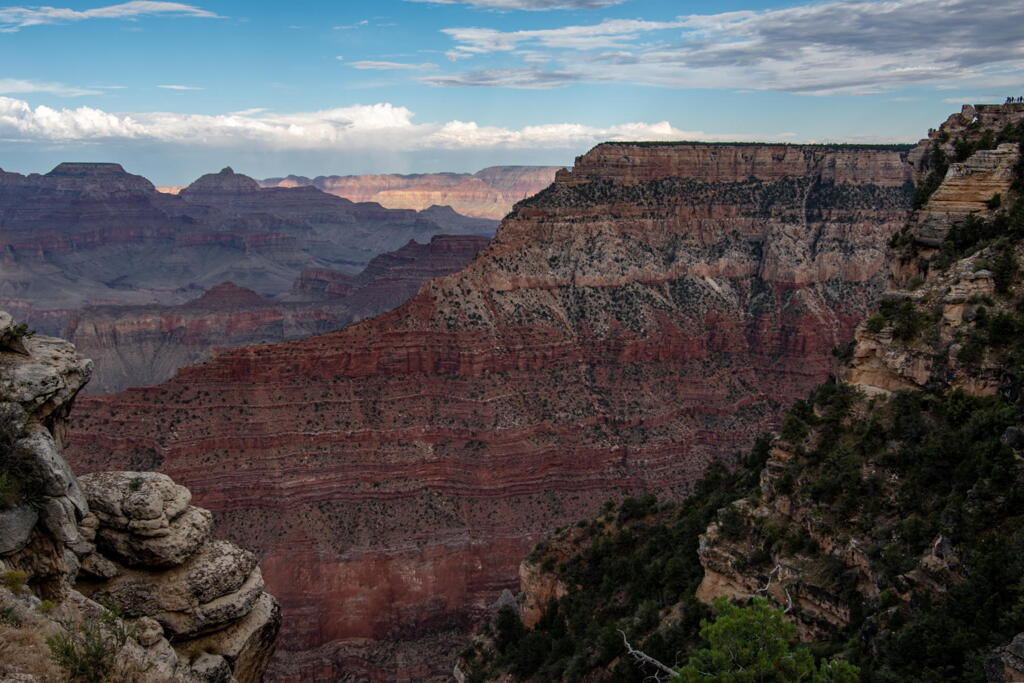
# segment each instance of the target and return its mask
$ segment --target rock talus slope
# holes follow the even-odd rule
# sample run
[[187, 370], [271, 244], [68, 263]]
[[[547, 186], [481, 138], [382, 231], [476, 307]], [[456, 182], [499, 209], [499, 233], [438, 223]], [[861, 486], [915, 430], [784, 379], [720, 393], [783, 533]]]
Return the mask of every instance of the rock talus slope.
[[267, 592], [254, 555], [230, 543], [212, 539], [213, 518], [209, 511], [191, 505], [191, 493], [165, 475], [149, 472], [102, 472], [76, 478], [61, 454], [69, 411], [77, 393], [89, 378], [92, 365], [63, 340], [29, 334], [0, 311], [0, 548], [2, 626], [5, 646], [0, 676], [38, 674], [48, 681], [50, 654], [59, 652], [51, 642], [48, 652], [41, 650], [44, 636], [65, 643], [100, 643], [108, 654], [94, 665], [110, 669], [68, 672], [68, 676], [104, 676], [103, 680], [255, 682], [261, 680], [275, 646], [280, 620], [278, 604]]
[[515, 581], [519, 559], [542, 535], [561, 524], [590, 515], [607, 499], [642, 489], [680, 497], [708, 462], [745, 446], [754, 434], [775, 424], [780, 408], [828, 375], [832, 349], [869, 310], [883, 286], [885, 243], [904, 222], [910, 201], [910, 168], [902, 149], [774, 145], [606, 144], [593, 149], [540, 194], [517, 205], [491, 244], [464, 271], [431, 281], [400, 308], [332, 334], [295, 342], [239, 349], [187, 369], [159, 387], [81, 400], [74, 427], [74, 463], [87, 471], [149, 461], [190, 487], [200, 502], [217, 513], [218, 532], [257, 550], [267, 585], [282, 601], [286, 624], [273, 673], [280, 680], [444, 678], [473, 618]]

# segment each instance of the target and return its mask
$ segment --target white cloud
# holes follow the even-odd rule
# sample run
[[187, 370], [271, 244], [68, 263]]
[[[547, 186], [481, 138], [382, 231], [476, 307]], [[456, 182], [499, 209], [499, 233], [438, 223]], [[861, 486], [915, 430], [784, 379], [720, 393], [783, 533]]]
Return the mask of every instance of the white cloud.
[[781, 136], [711, 135], [698, 131], [682, 131], [665, 121], [652, 123], [638, 122], [598, 128], [574, 123], [559, 123], [513, 128], [481, 125], [475, 122], [415, 123], [412, 110], [386, 103], [289, 114], [277, 114], [256, 109], [221, 115], [182, 114], [161, 112], [116, 114], [88, 107], [57, 109], [44, 106], [33, 107], [21, 100], [0, 96], [0, 138], [13, 141], [49, 143], [124, 142], [187, 144], [193, 146], [256, 148], [271, 150], [393, 150], [398, 152], [424, 150], [553, 149], [577, 149], [608, 140], [766, 140]]
[[437, 65], [432, 63], [405, 63], [389, 61], [356, 61], [349, 64], [352, 68], [363, 70], [427, 70], [437, 68]]
[[686, 23], [681, 21], [663, 22], [637, 20], [609, 19], [593, 25], [571, 26], [555, 29], [523, 30], [508, 32], [487, 28], [450, 28], [441, 30], [460, 44], [446, 54], [453, 60], [491, 52], [507, 52], [515, 50], [523, 44], [532, 44], [544, 48], [557, 48], [577, 50], [608, 49], [622, 47], [643, 33], [684, 27]]
[[[1024, 63], [1024, 4], [1017, 0], [836, 0], [784, 9], [681, 16], [672, 21], [608, 20], [595, 24], [536, 30], [509, 31], [472, 27], [444, 29], [456, 44], [447, 53], [452, 60], [471, 59], [480, 55], [497, 53], [528, 63], [539, 63], [544, 57], [560, 71], [573, 73], [583, 80], [608, 80], [677, 88], [730, 88], [811, 93], [874, 93], [914, 84], [946, 85], [952, 88], [992, 87], [994, 83], [1020, 82]], [[482, 85], [472, 72], [450, 75], [437, 85]]]
[[532, 68], [525, 69], [499, 69], [467, 72], [454, 75], [443, 75], [424, 77], [422, 81], [431, 85], [451, 87], [462, 86], [495, 87], [503, 87], [519, 89], [549, 89], [563, 87], [571, 82], [585, 79], [580, 74], [564, 71], [548, 71]]
[[172, 15], [202, 18], [220, 18], [217, 14], [192, 5], [175, 2], [166, 2], [147, 0], [133, 0], [125, 3], [78, 11], [73, 9], [44, 6], [0, 8], [0, 32], [15, 32], [25, 27], [64, 22], [72, 22], [98, 18], [113, 19], [132, 19], [144, 16], [159, 15]]
[[434, 4], [464, 4], [484, 8], [504, 10], [552, 10], [556, 9], [571, 10], [587, 10], [598, 9], [623, 3], [627, 0], [405, 0], [411, 2], [422, 2]]
[[[0, 95], [7, 94], [47, 93], [65, 97], [73, 97], [98, 94], [103, 86], [96, 86], [89, 88], [82, 88], [59, 83], [30, 81], [26, 80], [6, 78], [0, 78]], [[109, 88], [118, 86], [106, 86]]]
[[347, 25], [341, 25], [333, 26], [334, 30], [351, 30], [359, 28], [365, 26], [369, 24], [369, 20], [362, 20], [355, 24]]
[[173, 84], [168, 85], [157, 85], [156, 87], [163, 89], [173, 90], [180, 91], [194, 91], [203, 90], [203, 88], [199, 87]]

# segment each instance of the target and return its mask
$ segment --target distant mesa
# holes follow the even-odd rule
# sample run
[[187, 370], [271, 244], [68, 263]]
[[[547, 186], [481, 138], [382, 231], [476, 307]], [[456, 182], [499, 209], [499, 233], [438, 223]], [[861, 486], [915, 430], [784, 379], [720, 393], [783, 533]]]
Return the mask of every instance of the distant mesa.
[[192, 199], [222, 193], [236, 194], [243, 193], [257, 193], [261, 188], [260, 184], [255, 180], [245, 175], [235, 173], [230, 167], [226, 167], [218, 173], [203, 175], [187, 187], [180, 191], [179, 195], [187, 199]]
[[474, 174], [445, 172], [424, 174], [400, 174], [329, 176], [308, 177], [293, 175], [281, 178], [270, 178], [259, 181], [263, 187], [290, 187], [313, 186], [326, 192], [358, 202], [376, 202], [387, 208], [422, 210], [435, 205], [449, 206], [457, 213], [478, 218], [501, 219], [511, 211], [515, 203], [535, 194], [550, 185], [561, 167], [551, 166], [497, 166], [484, 169]]
[[265, 305], [271, 303], [252, 290], [239, 286], [233, 282], [228, 281], [213, 287], [194, 300], [190, 301], [187, 305], [194, 308], [234, 310]]
[[39, 333], [68, 337], [97, 362], [97, 373], [88, 390], [101, 392], [166, 380], [182, 365], [204, 359], [211, 348], [292, 339], [337, 329], [348, 323], [394, 307], [413, 294], [424, 280], [459, 269], [472, 258], [473, 250], [454, 255], [442, 249], [372, 286], [364, 275], [358, 296], [321, 303], [321, 297], [336, 298], [343, 288], [325, 286], [322, 293], [297, 290], [296, 281], [308, 270], [358, 277], [379, 256], [405, 248], [412, 240], [423, 246], [439, 235], [482, 236], [481, 243], [494, 234], [498, 221], [468, 217], [438, 206], [422, 212], [388, 209], [376, 203], [356, 203], [309, 186], [261, 188], [258, 182], [229, 168], [203, 176], [176, 194], [159, 191], [147, 178], [127, 172], [120, 164], [67, 162], [44, 174], [0, 173], [0, 304]]
[[60, 176], [93, 177], [98, 176], [111, 175], [118, 176], [127, 174], [122, 165], [118, 163], [69, 162], [64, 162], [59, 164], [51, 171], [46, 175], [51, 177]]

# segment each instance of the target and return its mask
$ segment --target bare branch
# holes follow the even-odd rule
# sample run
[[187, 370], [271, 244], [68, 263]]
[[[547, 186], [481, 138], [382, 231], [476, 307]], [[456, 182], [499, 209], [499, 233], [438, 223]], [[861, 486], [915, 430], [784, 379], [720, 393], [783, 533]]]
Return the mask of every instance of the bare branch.
[[[771, 585], [773, 576], [779, 573], [781, 569], [781, 565], [777, 564], [768, 575], [766, 585], [755, 592], [758, 594], [768, 595], [768, 591]], [[786, 596], [787, 602], [787, 606], [784, 610], [783, 614], [789, 614], [794, 607], [791, 595], [785, 584], [782, 584], [782, 588]]]
[[761, 588], [756, 591], [759, 594], [767, 594], [769, 588], [771, 584], [773, 576], [779, 572], [781, 568], [781, 565], [777, 564], [776, 565], [767, 576], [767, 582], [764, 587]]
[[[678, 676], [677, 672], [673, 669], [641, 651], [634, 649], [628, 641], [624, 632], [620, 628], [619, 632], [621, 635], [625, 646], [629, 655], [639, 662], [649, 664], [655, 667], [665, 674], [670, 678], [674, 678]], [[662, 679], [656, 674], [655, 679], [659, 681]]]

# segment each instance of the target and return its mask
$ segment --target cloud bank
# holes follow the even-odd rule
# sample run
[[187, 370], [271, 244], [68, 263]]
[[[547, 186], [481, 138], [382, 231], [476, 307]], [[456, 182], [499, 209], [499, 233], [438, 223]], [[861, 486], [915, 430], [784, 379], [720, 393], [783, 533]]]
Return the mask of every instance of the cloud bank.
[[99, 94], [102, 90], [114, 88], [112, 86], [89, 88], [83, 88], [57, 83], [32, 81], [8, 78], [0, 78], [0, 95], [13, 94], [46, 93], [64, 97], [74, 97]]
[[[686, 15], [667, 21], [609, 19], [598, 23], [537, 30], [506, 31], [475, 27], [444, 29], [455, 44], [446, 54], [455, 62], [488, 56], [531, 63], [551, 63], [551, 71], [576, 74], [574, 80], [626, 82], [677, 88], [732, 88], [828, 94], [877, 92], [909, 85], [980, 83], [998, 78], [1024, 84], [1024, 4], [1017, 0], [902, 0], [868, 1], [842, 0], [775, 10], [726, 12], [708, 15]], [[483, 83], [479, 68], [429, 81], [436, 85], [508, 85], [499, 79]], [[534, 69], [539, 82], [544, 73]]]
[[[601, 128], [574, 123], [556, 123], [516, 128], [488, 126], [458, 120], [441, 123], [416, 123], [411, 109], [387, 103], [346, 107], [305, 113], [279, 114], [256, 109], [220, 115], [183, 114], [161, 112], [117, 114], [90, 107], [56, 109], [45, 106], [34, 107], [18, 98], [0, 97], [0, 137], [8, 141], [52, 143], [129, 142], [186, 144], [192, 146], [259, 148], [271, 150], [399, 150], [575, 149], [607, 140], [745, 140], [752, 136], [710, 135], [700, 131], [682, 131], [665, 122], [634, 122]], [[774, 136], [759, 136], [763, 140]]]

